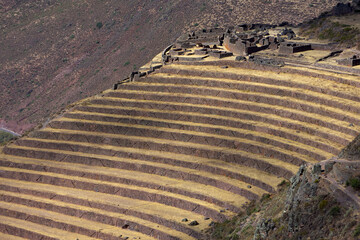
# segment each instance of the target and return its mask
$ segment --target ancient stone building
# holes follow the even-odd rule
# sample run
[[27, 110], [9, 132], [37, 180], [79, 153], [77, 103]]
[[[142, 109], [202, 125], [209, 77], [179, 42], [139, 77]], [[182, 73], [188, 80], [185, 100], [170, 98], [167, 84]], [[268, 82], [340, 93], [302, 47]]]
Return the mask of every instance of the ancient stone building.
[[360, 56], [354, 55], [353, 57], [344, 59], [337, 60], [338, 64], [348, 66], [355, 66], [360, 65]]
[[284, 42], [280, 44], [279, 51], [280, 54], [286, 54], [286, 55], [294, 53], [301, 52], [309, 50], [311, 50], [311, 44], [302, 44], [294, 43]]

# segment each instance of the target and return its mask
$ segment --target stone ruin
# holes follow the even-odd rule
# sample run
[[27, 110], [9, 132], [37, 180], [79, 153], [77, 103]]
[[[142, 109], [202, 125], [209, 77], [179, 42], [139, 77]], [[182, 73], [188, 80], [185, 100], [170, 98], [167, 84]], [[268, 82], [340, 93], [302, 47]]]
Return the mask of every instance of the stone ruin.
[[224, 38], [224, 47], [231, 52], [237, 55], [246, 56], [250, 54], [255, 53], [262, 50], [267, 49], [275, 50], [279, 48], [280, 43], [284, 41], [285, 38], [289, 40], [294, 39], [296, 35], [293, 30], [286, 28], [280, 31], [275, 35], [270, 35], [268, 31], [271, 27], [272, 28], [276, 26], [268, 25], [254, 24], [252, 25], [241, 25], [238, 27], [233, 28], [229, 28], [226, 32]]
[[360, 65], [360, 55], [354, 55], [350, 58], [348, 58], [337, 60], [337, 63], [340, 65], [349, 66], [353, 67], [354, 66]]
[[[129, 77], [122, 80], [114, 85], [114, 90], [118, 88], [122, 83], [134, 81], [153, 72], [158, 68], [168, 63], [180, 61], [190, 62], [203, 60], [209, 56], [220, 59], [235, 55], [235, 61], [247, 61], [263, 65], [268, 65], [280, 67], [284, 66], [285, 62], [281, 58], [263, 57], [252, 54], [268, 49], [277, 51], [279, 57], [285, 57], [295, 53], [312, 50], [322, 50], [326, 51], [333, 50], [337, 45], [333, 43], [326, 44], [318, 43], [312, 43], [296, 42], [296, 40], [300, 40], [292, 29], [286, 27], [278, 29], [279, 26], [263, 24], [240, 24], [242, 25], [233, 26], [226, 28], [221, 28], [203, 29], [199, 31], [194, 31], [183, 35], [173, 44], [164, 49], [162, 53], [162, 61], [159, 65], [153, 66], [146, 71], [136, 72], [132, 72]], [[360, 65], [360, 56], [355, 54], [352, 58], [337, 60], [337, 64], [351, 67]]]
[[277, 38], [271, 37], [267, 37], [252, 35], [247, 35], [235, 36], [227, 35], [224, 39], [224, 47], [229, 51], [235, 54], [236, 55], [246, 56], [253, 53], [269, 48], [271, 46], [272, 49], [277, 49]]
[[311, 44], [302, 44], [294, 43], [284, 42], [280, 44], [279, 51], [280, 54], [284, 54], [287, 55], [295, 53], [300, 52], [311, 50], [312, 50]]

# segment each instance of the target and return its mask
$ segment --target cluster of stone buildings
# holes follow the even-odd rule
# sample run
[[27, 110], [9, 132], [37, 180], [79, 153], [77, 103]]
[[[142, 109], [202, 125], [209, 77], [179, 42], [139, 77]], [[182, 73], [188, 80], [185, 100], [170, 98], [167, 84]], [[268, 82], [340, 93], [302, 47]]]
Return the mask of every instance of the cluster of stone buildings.
[[[284, 57], [296, 53], [313, 50], [329, 50], [334, 46], [330, 44], [310, 44], [299, 40], [293, 30], [289, 28], [278, 29], [274, 30], [275, 26], [259, 24], [244, 24], [225, 29], [221, 28], [205, 29], [181, 36], [164, 57], [164, 62], [183, 60], [184, 61], [197, 61], [205, 58], [209, 56], [220, 58], [236, 55], [242, 57], [236, 59], [241, 59], [254, 53], [264, 50], [269, 49], [278, 51], [278, 57]], [[337, 64], [351, 66], [360, 65], [360, 59], [358, 55], [351, 58], [339, 60]], [[196, 46], [198, 48], [193, 52], [188, 50]], [[269, 34], [269, 30], [273, 30], [276, 33]], [[218, 46], [224, 46], [220, 50]], [[196, 55], [191, 58], [190, 55]]]
[[[205, 29], [189, 33], [182, 36], [173, 44], [164, 49], [162, 53], [162, 63], [160, 62], [156, 65], [152, 65], [149, 69], [130, 73], [129, 77], [115, 84], [113, 89], [117, 89], [120, 84], [130, 81], [134, 81], [138, 78], [153, 72], [164, 64], [176, 61], [199, 61], [208, 57], [223, 58], [235, 55], [235, 61], [245, 61], [253, 62], [258, 64], [276, 66], [284, 66], [284, 60], [280, 57], [285, 57], [295, 53], [313, 50], [330, 50], [334, 52], [322, 59], [337, 55], [343, 51], [333, 51], [335, 45], [331, 44], [308, 43], [299, 41], [294, 31], [288, 28], [278, 29], [273, 28], [277, 26], [260, 24], [244, 24], [225, 29], [221, 28]], [[350, 67], [360, 65], [360, 55], [351, 56], [353, 57], [337, 60], [337, 64]], [[263, 57], [252, 54], [266, 49], [270, 49], [276, 51], [279, 58]], [[274, 30], [269, 35], [269, 29]]]

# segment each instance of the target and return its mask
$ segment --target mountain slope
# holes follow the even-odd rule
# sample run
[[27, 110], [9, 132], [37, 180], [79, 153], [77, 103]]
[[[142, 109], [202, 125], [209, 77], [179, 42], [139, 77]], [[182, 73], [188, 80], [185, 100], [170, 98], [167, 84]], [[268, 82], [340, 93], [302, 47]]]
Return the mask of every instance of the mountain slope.
[[96, 0], [66, 1], [0, 1], [0, 87], [1, 91], [0, 100], [0, 122], [3, 126], [20, 133], [44, 121], [54, 113], [75, 101], [94, 94], [108, 88], [116, 81], [128, 75], [130, 71], [144, 64], [153, 56], [179, 36], [183, 29], [230, 25], [242, 22], [255, 22], [278, 23], [285, 21], [297, 24], [304, 20], [313, 18], [335, 6], [339, 1], [335, 0], [325, 1], [265, 1], [261, 0], [251, 1], [201, 1], [180, 0], [160, 1], [117, 1], [113, 0], [101, 1]]

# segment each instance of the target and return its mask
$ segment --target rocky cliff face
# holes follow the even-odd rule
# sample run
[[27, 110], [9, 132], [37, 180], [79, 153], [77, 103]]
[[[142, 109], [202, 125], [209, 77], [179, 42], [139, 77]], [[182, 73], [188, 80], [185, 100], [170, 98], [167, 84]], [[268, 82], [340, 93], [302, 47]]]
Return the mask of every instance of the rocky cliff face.
[[[354, 227], [359, 223], [358, 213], [359, 207], [358, 202], [353, 198], [357, 193], [345, 188], [343, 184], [343, 179], [335, 178], [335, 172], [339, 169], [338, 165], [344, 164], [334, 160], [326, 163], [327, 171], [319, 164], [300, 167], [299, 171], [291, 180], [290, 186], [287, 191], [286, 199], [283, 214], [280, 220], [287, 230], [284, 233], [294, 239], [319, 239], [323, 238], [330, 239], [350, 239], [354, 238], [355, 231]], [[268, 236], [274, 236], [275, 230]], [[255, 237], [254, 239], [264, 239]]]
[[209, 233], [213, 239], [250, 239], [254, 240], [273, 239], [360, 239], [360, 225], [359, 210], [360, 208], [359, 187], [354, 179], [359, 179], [360, 167], [360, 162], [355, 160], [351, 161], [339, 158], [333, 158], [333, 159], [316, 164], [305, 165], [301, 166], [297, 174], [292, 177], [289, 183], [283, 183], [279, 188], [279, 193], [269, 196], [265, 196], [257, 203], [250, 204], [246, 212], [242, 213], [234, 219], [225, 223], [216, 225]]

